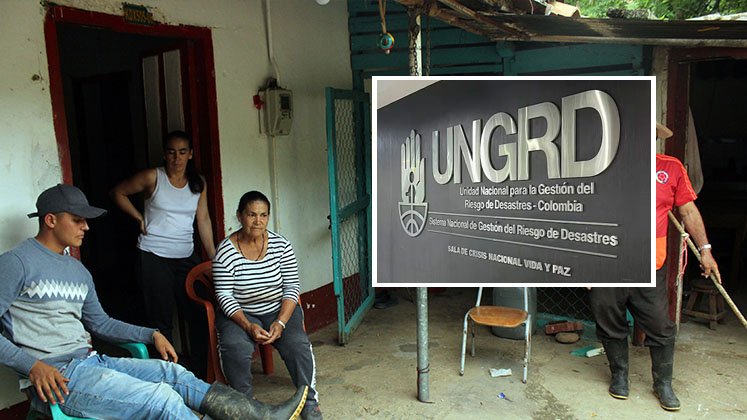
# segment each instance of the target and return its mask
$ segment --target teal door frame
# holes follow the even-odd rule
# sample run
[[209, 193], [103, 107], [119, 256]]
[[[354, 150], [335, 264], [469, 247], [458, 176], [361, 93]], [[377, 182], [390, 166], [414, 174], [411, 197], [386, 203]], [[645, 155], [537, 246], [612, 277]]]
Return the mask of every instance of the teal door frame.
[[368, 95], [364, 92], [326, 88], [327, 122], [328, 171], [330, 198], [330, 219], [332, 243], [333, 284], [337, 301], [338, 323], [338, 340], [340, 344], [347, 344], [352, 333], [362, 321], [365, 314], [372, 306], [374, 298], [371, 276], [371, 157], [370, 103]]

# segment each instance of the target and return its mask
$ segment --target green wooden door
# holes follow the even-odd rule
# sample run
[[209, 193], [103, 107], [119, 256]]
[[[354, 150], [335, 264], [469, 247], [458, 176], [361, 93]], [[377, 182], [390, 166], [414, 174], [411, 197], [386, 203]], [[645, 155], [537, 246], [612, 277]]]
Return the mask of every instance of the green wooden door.
[[368, 95], [362, 92], [326, 88], [328, 166], [334, 286], [337, 301], [338, 323], [338, 339], [341, 344], [346, 344], [355, 328], [359, 325], [368, 309], [372, 306], [374, 295], [371, 280], [371, 187], [370, 183], [371, 177], [370, 104]]

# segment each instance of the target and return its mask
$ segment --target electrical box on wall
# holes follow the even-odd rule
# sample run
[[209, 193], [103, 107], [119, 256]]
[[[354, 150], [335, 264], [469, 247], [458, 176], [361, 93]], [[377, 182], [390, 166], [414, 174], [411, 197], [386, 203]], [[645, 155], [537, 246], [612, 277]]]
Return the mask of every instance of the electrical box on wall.
[[264, 91], [264, 106], [266, 118], [266, 134], [271, 135], [289, 135], [292, 123], [292, 91], [283, 89], [270, 87]]

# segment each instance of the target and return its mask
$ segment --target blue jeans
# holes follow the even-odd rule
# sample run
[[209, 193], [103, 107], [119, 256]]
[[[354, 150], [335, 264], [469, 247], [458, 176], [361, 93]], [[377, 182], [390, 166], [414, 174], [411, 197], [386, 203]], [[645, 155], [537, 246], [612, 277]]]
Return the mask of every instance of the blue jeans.
[[189, 371], [177, 364], [154, 359], [147, 360], [109, 357], [104, 355], [95, 355], [84, 359], [74, 359], [59, 369], [62, 375], [69, 379], [68, 388], [70, 392], [60, 407], [64, 413], [75, 417], [138, 419], [182, 419], [197, 418], [191, 409], [198, 410], [210, 385], [198, 379]]

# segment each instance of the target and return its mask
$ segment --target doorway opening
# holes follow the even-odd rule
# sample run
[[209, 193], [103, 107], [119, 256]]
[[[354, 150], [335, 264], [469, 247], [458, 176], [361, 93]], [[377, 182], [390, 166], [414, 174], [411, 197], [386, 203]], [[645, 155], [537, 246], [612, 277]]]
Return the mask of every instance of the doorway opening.
[[208, 206], [212, 217], [214, 234], [218, 239], [224, 235], [223, 211], [212, 41], [209, 29], [185, 26], [153, 25], [149, 26], [127, 23], [122, 17], [50, 5], [44, 22], [55, 130], [64, 182], [76, 185], [84, 191], [92, 204], [109, 210], [108, 216], [90, 221], [91, 229], [79, 254], [82, 262], [91, 271], [102, 306], [113, 317], [140, 325], [144, 324], [142, 295], [135, 281], [135, 248], [138, 226], [117, 208], [108, 196], [109, 190], [122, 180], [143, 169], [162, 165], [161, 139], [166, 132], [177, 129], [189, 132], [193, 136], [195, 162], [206, 177], [208, 190]]
[[[667, 123], [675, 132], [675, 141], [666, 143], [667, 153], [684, 160], [696, 190], [702, 185], [696, 203], [703, 217], [709, 240], [713, 246], [713, 254], [719, 266], [724, 287], [738, 306], [743, 306], [747, 300], [747, 288], [743, 280], [747, 277], [747, 170], [747, 128], [743, 123], [743, 115], [747, 105], [747, 49], [709, 48], [705, 49], [675, 49], [670, 56]], [[686, 276], [685, 291], [691, 283], [699, 283], [699, 269], [696, 258], [691, 254]], [[696, 146], [699, 153], [700, 170], [688, 156]]]

